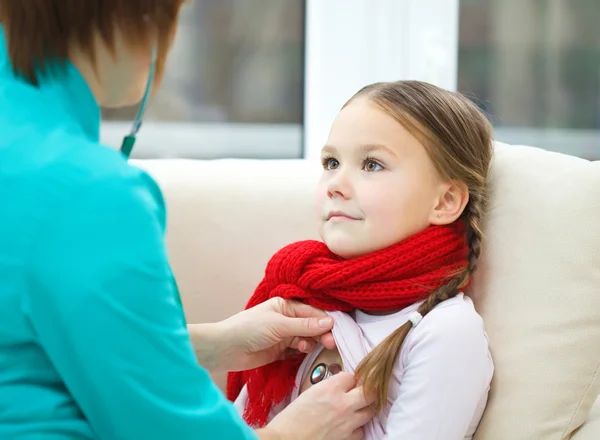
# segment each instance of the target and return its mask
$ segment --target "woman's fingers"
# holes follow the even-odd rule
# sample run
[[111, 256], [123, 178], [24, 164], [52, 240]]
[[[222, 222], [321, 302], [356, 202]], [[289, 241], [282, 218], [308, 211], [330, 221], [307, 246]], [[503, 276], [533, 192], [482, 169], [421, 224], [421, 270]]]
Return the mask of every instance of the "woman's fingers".
[[351, 405], [358, 411], [364, 409], [371, 409], [369, 408], [375, 401], [375, 396], [365, 395], [364, 387], [358, 386], [348, 391], [347, 396], [350, 400]]
[[333, 349], [337, 346], [336, 345], [333, 335], [331, 332], [327, 333], [326, 333], [320, 337], [320, 341], [319, 342], [328, 349]]
[[367, 407], [362, 409], [357, 412], [357, 416], [354, 420], [357, 426], [357, 429], [359, 429], [367, 423], [372, 420], [374, 416], [374, 412], [372, 408], [371, 407]]
[[364, 430], [361, 426], [361, 428], [357, 428], [351, 435], [348, 439], [349, 440], [363, 440], [364, 438]]

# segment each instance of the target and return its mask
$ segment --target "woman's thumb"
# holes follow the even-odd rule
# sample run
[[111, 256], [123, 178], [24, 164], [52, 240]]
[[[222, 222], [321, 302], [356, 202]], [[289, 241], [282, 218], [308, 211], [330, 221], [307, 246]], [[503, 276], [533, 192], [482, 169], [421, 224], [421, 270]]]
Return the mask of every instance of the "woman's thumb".
[[331, 331], [333, 327], [333, 318], [329, 316], [326, 317], [322, 317], [290, 318], [286, 318], [283, 331], [284, 330], [285, 334], [284, 337], [314, 337], [322, 335]]

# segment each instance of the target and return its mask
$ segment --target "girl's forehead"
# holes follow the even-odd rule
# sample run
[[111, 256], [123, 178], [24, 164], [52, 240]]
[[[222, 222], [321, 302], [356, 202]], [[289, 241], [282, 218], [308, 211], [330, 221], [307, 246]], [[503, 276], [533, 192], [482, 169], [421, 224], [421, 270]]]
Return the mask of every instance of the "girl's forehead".
[[359, 153], [362, 155], [381, 153], [386, 154], [392, 156], [397, 156], [398, 152], [393, 148], [381, 143], [379, 144], [375, 143], [361, 144], [356, 143], [339, 148], [334, 145], [326, 144], [321, 151], [325, 154], [336, 154], [348, 152], [355, 153]]
[[380, 108], [366, 100], [352, 102], [339, 113], [332, 125], [327, 142], [322, 151], [330, 152], [334, 150], [339, 154], [346, 152], [363, 152], [379, 150], [385, 152], [392, 152], [397, 155], [406, 155], [415, 147], [422, 147], [420, 143], [406, 128], [390, 115]]

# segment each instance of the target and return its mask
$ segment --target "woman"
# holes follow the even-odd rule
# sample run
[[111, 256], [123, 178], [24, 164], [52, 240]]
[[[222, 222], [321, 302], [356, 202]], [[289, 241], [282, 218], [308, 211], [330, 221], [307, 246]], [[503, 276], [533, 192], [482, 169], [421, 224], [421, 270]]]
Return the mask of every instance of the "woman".
[[[147, 174], [128, 165], [125, 156], [99, 145], [100, 105], [108, 107], [131, 105], [147, 97], [148, 84], [158, 84], [183, 0], [27, 0], [0, 0], [0, 198], [3, 207], [0, 229], [0, 438], [89, 439], [189, 439], [212, 438], [239, 439], [309, 439], [362, 438], [360, 427], [372, 416], [366, 400], [350, 375], [338, 375], [302, 398], [261, 431], [253, 432], [241, 420], [196, 361], [164, 244], [165, 207], [158, 187]], [[191, 331], [200, 359], [207, 369], [238, 370], [260, 366], [283, 356], [290, 349], [310, 351], [318, 338], [331, 347], [331, 322], [317, 323], [323, 312], [278, 298], [219, 323], [194, 326]], [[134, 138], [128, 138], [123, 151], [128, 152]]]

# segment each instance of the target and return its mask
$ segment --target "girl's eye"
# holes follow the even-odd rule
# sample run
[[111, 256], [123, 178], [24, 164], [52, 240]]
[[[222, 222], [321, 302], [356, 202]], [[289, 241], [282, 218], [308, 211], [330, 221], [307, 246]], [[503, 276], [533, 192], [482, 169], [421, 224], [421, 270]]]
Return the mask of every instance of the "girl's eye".
[[339, 166], [339, 162], [334, 158], [328, 157], [330, 158], [324, 158], [322, 162], [323, 164], [323, 168], [327, 170], [334, 170]]
[[381, 171], [383, 168], [379, 163], [374, 160], [370, 159], [366, 159], [364, 163], [363, 167], [365, 171], [370, 172]]

